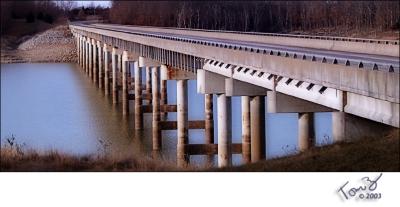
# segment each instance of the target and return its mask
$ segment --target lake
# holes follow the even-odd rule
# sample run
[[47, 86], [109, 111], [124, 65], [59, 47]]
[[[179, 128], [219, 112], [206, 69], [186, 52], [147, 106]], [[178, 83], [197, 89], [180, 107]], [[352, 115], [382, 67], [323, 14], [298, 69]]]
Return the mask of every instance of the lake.
[[[144, 114], [144, 122], [145, 130], [135, 132], [133, 111], [134, 103], [130, 100], [130, 116], [126, 118], [122, 116], [121, 105], [116, 107], [112, 105], [112, 100], [104, 95], [103, 90], [97, 88], [90, 79], [76, 64], [28, 63], [30, 64], [1, 64], [1, 141], [2, 145], [6, 143], [6, 139], [15, 136], [17, 143], [24, 144], [25, 148], [41, 151], [54, 150], [74, 155], [99, 154], [105, 154], [116, 156], [151, 156], [152, 147], [151, 140], [151, 114]], [[274, 114], [266, 113], [266, 153], [268, 158], [283, 156], [295, 153], [297, 145], [297, 113], [288, 113]], [[331, 113], [315, 113], [314, 119], [317, 146], [332, 143], [331, 120]], [[189, 120], [197, 120], [204, 119], [204, 95], [196, 93], [196, 81], [192, 80], [188, 82], [189, 110]], [[241, 140], [241, 110], [240, 97], [232, 97], [232, 128], [233, 142], [238, 144]], [[163, 146], [162, 155], [164, 159], [174, 161], [176, 157], [176, 131], [163, 131]], [[203, 130], [189, 130], [189, 143], [204, 143]], [[168, 104], [176, 104], [176, 81], [168, 81]], [[216, 97], [214, 95], [215, 141], [217, 141]], [[191, 163], [202, 163], [205, 156], [191, 156]], [[235, 165], [241, 164], [241, 155], [233, 155], [233, 161]], [[168, 113], [168, 120], [176, 120], [176, 113]]]

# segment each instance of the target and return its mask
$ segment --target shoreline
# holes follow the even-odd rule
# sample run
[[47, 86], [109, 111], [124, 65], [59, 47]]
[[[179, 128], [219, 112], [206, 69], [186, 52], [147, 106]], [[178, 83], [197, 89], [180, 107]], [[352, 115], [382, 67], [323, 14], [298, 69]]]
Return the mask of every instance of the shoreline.
[[32, 36], [26, 35], [19, 38], [5, 35], [1, 37], [1, 63], [72, 63], [77, 63], [76, 47], [72, 35], [67, 24], [61, 24], [59, 25]]
[[366, 138], [358, 141], [338, 143], [319, 147], [315, 147], [307, 151], [284, 157], [279, 157], [252, 163], [229, 167], [221, 168], [209, 165], [191, 165], [180, 168], [175, 165], [175, 161], [167, 160], [160, 158], [152, 158], [147, 156], [133, 157], [109, 157], [106, 155], [99, 156], [93, 155], [83, 155], [83, 156], [63, 154], [56, 151], [39, 152], [34, 150], [24, 150], [17, 144], [10, 146], [3, 145], [0, 150], [1, 154], [0, 159], [0, 171], [5, 172], [26, 172], [31, 171], [42, 172], [49, 171], [58, 172], [62, 171], [75, 172], [111, 172], [115, 171], [124, 172], [340, 172], [373, 171], [396, 172], [400, 171], [400, 144], [399, 131], [395, 131], [386, 137], [372, 138]]

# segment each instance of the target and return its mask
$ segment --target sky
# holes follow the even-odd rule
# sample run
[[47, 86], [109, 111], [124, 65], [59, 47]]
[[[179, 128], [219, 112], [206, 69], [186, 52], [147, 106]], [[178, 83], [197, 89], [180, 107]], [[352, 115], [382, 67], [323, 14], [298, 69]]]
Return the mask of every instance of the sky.
[[111, 3], [111, 1], [77, 1], [79, 7], [80, 6], [88, 6], [93, 2], [95, 6], [99, 5], [103, 7], [109, 7]]

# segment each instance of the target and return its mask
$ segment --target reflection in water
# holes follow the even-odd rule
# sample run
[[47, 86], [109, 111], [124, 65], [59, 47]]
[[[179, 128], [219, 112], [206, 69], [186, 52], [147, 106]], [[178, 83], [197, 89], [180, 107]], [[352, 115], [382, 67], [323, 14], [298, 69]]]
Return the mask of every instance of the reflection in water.
[[[133, 101], [130, 102], [130, 117], [122, 117], [121, 106], [113, 107], [111, 99], [105, 97], [103, 91], [97, 88], [83, 72], [73, 64], [1, 64], [1, 136], [2, 144], [4, 139], [14, 134], [19, 143], [24, 143], [31, 148], [42, 150], [55, 150], [78, 155], [86, 154], [109, 153], [115, 156], [130, 156], [135, 155], [156, 156], [151, 150], [151, 114], [144, 114], [144, 123], [145, 129], [141, 131], [134, 131]], [[274, 157], [294, 153], [297, 146], [297, 114], [289, 113], [285, 114], [266, 114], [267, 156]], [[188, 81], [189, 107], [189, 120], [204, 120], [204, 96], [196, 93], [196, 80]], [[316, 113], [314, 121], [316, 130], [317, 144], [325, 144], [331, 142], [331, 113]], [[232, 128], [233, 142], [238, 144], [241, 140], [241, 116], [240, 97], [232, 97]], [[158, 156], [171, 160], [176, 160], [176, 131], [162, 131], [163, 141], [163, 150]], [[189, 143], [204, 143], [203, 130], [189, 130]], [[168, 104], [176, 104], [176, 81], [168, 81]], [[202, 155], [191, 156], [191, 163], [204, 163], [208, 156]], [[234, 155], [233, 160], [235, 164], [240, 164], [242, 155]], [[176, 113], [168, 113], [168, 120], [176, 120]], [[217, 110], [214, 103], [214, 118]], [[215, 141], [217, 142], [217, 131], [215, 130]], [[217, 129], [217, 122], [215, 118], [215, 129]], [[216, 156], [214, 156], [214, 165], [216, 162]], [[216, 103], [216, 96], [213, 101]]]

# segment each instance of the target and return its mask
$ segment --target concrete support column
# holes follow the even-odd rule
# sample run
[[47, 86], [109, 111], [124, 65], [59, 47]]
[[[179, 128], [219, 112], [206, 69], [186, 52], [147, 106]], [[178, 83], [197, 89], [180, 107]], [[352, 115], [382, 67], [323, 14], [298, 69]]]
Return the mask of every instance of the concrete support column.
[[[214, 129], [213, 110], [213, 94], [206, 94], [204, 95], [205, 99], [205, 144], [214, 144]], [[213, 155], [209, 155], [208, 157], [207, 155], [207, 163], [211, 165], [213, 161]]]
[[89, 52], [88, 42], [87, 38], [86, 38], [84, 46], [85, 46], [85, 51], [84, 49], [85, 53], [84, 55], [85, 61], [85, 68], [84, 66], [86, 74], [88, 74], [89, 62], [89, 56], [88, 58]]
[[[147, 66], [145, 67], [146, 73], [146, 96], [151, 97], [152, 87], [151, 83], [152, 79], [151, 75], [152, 75], [151, 71], [151, 67], [147, 67]], [[148, 99], [148, 104], [151, 105], [152, 101], [151, 99]]]
[[141, 73], [141, 67], [139, 67], [139, 63], [137, 62], [135, 62], [134, 67], [134, 74], [135, 94], [135, 128], [136, 130], [143, 129], [143, 119], [142, 100], [142, 91], [141, 84], [142, 80]]
[[153, 102], [152, 104], [153, 108], [152, 112], [152, 135], [153, 151], [160, 151], [162, 147], [161, 131], [160, 124], [160, 101], [159, 80], [159, 68], [157, 67], [151, 67], [152, 73], [152, 98]]
[[231, 143], [232, 143], [231, 126], [231, 97], [228, 97], [224, 94], [218, 94], [217, 97], [218, 122], [218, 166], [221, 167], [231, 166], [232, 162]]
[[251, 133], [250, 120], [250, 97], [248, 96], [242, 96], [241, 99], [242, 120], [242, 155], [243, 163], [247, 163], [251, 162], [251, 141], [250, 137]]
[[[161, 105], [166, 105], [168, 104], [167, 91], [167, 80], [161, 80], [161, 85], [160, 89], [161, 93], [160, 100]], [[164, 121], [167, 117], [168, 112], [167, 114], [167, 112], [163, 112], [161, 113], [161, 117]]]
[[214, 142], [214, 132], [213, 113], [213, 94], [205, 94], [205, 143], [208, 144], [213, 144]]
[[76, 36], [76, 42], [77, 40], [76, 44], [77, 48], [76, 47], [77, 57], [77, 62], [79, 66], [80, 64], [80, 37], [78, 36]]
[[103, 82], [104, 84], [103, 79], [103, 57], [102, 53], [103, 54], [101, 45], [100, 41], [97, 41], [98, 61], [98, 87], [102, 89], [103, 87]]
[[251, 160], [252, 162], [256, 162], [262, 159], [266, 159], [266, 151], [265, 124], [265, 103], [264, 96], [255, 96], [250, 98], [250, 113], [251, 125], [250, 127], [251, 131], [250, 135], [251, 139]]
[[107, 45], [105, 43], [103, 47], [104, 53], [104, 71], [105, 69], [104, 78], [104, 87], [105, 95], [109, 95], [110, 90], [109, 85], [110, 87], [109, 82], [109, 60], [108, 56], [109, 57], [107, 49]]
[[186, 152], [185, 149], [185, 145], [188, 144], [188, 99], [187, 84], [187, 80], [177, 80], [177, 133], [178, 137], [177, 148], [177, 163], [179, 167], [182, 167], [186, 165], [189, 161], [189, 157]]
[[96, 42], [93, 38], [92, 41], [92, 45], [93, 49], [92, 47], [93, 52], [92, 50], [93, 63], [92, 70], [93, 76], [93, 80], [96, 86], [97, 84], [97, 76], [98, 72], [97, 67], [97, 47]]
[[313, 113], [299, 113], [298, 116], [298, 142], [299, 150], [302, 151], [308, 150], [309, 148], [313, 147], [315, 138], [314, 136], [313, 117]]
[[116, 48], [112, 48], [112, 97], [113, 103], [115, 106], [118, 102], [118, 95], [117, 78], [117, 71]]
[[334, 143], [339, 142], [345, 141], [345, 113], [343, 112], [332, 112], [332, 134]]
[[128, 89], [128, 74], [129, 66], [128, 57], [128, 53], [127, 51], [123, 51], [122, 58], [122, 107], [123, 115], [126, 116], [129, 114], [129, 106]]
[[85, 62], [84, 53], [85, 55], [85, 48], [84, 44], [85, 45], [84, 39], [85, 38], [81, 37], [81, 52], [80, 56], [81, 54], [80, 60], [81, 58], [81, 64], [80, 62], [82, 70], [84, 70]]
[[93, 53], [92, 49], [93, 51], [92, 41], [93, 40], [89, 39], [88, 44], [88, 56], [89, 60], [88, 64], [89, 68], [88, 67], [89, 72], [89, 76], [90, 78], [92, 77], [93, 67]]
[[79, 48], [78, 52], [79, 50], [78, 56], [79, 64], [81, 67], [82, 69], [82, 37], [80, 36], [78, 36], [79, 42]]

